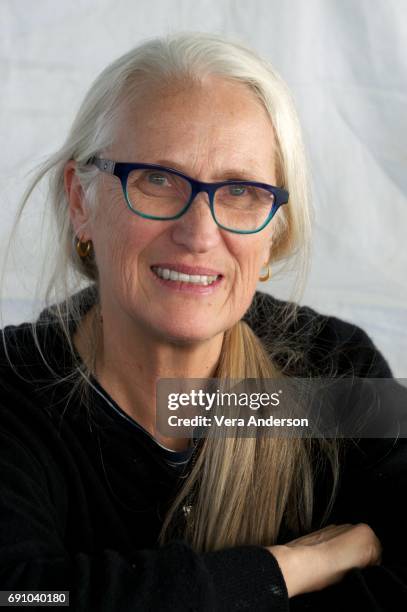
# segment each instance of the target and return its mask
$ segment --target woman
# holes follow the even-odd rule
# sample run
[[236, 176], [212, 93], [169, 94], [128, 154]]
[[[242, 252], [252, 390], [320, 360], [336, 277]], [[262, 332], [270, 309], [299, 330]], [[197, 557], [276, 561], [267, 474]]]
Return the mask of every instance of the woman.
[[[36, 183], [51, 170], [51, 196], [59, 233], [57, 257], [51, 287], [62, 286], [64, 299], [49, 304], [34, 325], [7, 326], [3, 331], [1, 426], [0, 576], [2, 590], [69, 591], [73, 610], [342, 610], [352, 604], [360, 610], [403, 610], [407, 604], [406, 567], [402, 554], [405, 537], [405, 515], [398, 507], [397, 488], [406, 481], [401, 441], [383, 440], [352, 447], [331, 439], [226, 438], [180, 439], [163, 436], [155, 427], [155, 391], [159, 378], [269, 378], [287, 376], [367, 376], [391, 378], [390, 367], [361, 328], [255, 291], [257, 282], [270, 277], [270, 263], [297, 257], [300, 293], [307, 267], [311, 218], [305, 161], [298, 122], [287, 89], [268, 63], [243, 46], [214, 35], [196, 33], [169, 36], [144, 43], [107, 67], [93, 84], [78, 113], [64, 146], [50, 159], [27, 192], [23, 207]], [[72, 292], [72, 273], [88, 287]], [[381, 508], [383, 498], [395, 508]], [[388, 465], [399, 467], [395, 478]]]

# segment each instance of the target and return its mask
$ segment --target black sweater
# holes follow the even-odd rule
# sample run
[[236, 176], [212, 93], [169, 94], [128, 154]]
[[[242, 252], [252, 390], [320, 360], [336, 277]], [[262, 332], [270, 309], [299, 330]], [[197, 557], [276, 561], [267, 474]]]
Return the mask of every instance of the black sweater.
[[[368, 522], [383, 544], [382, 565], [349, 571], [341, 582], [321, 591], [288, 599], [284, 579], [274, 556], [261, 546], [241, 546], [198, 555], [181, 538], [159, 548], [157, 538], [166, 509], [174, 496], [190, 452], [176, 453], [163, 448], [116, 404], [94, 379], [91, 394], [93, 405], [90, 415], [84, 411], [81, 399], [66, 381], [56, 385], [34, 346], [28, 323], [4, 328], [8, 349], [19, 375], [10, 368], [0, 340], [0, 590], [70, 590], [70, 610], [85, 612], [250, 610], [341, 611], [349, 609], [374, 612], [407, 609], [407, 520], [404, 497], [407, 484], [407, 449], [403, 439], [366, 440], [347, 454], [342, 467], [340, 491], [328, 523]], [[292, 328], [292, 335], [305, 358], [294, 361], [286, 373], [296, 375], [328, 373], [333, 362], [339, 373], [351, 371], [359, 377], [392, 377], [389, 366], [363, 330], [336, 318], [320, 315], [308, 307], [301, 307], [299, 318]], [[261, 338], [278, 334], [278, 317], [284, 302], [256, 293], [254, 302], [261, 302], [257, 315], [251, 308], [244, 318]], [[67, 375], [72, 365], [64, 340], [55, 323], [40, 327], [39, 340], [57, 373]], [[322, 476], [316, 493], [316, 517], [324, 504]], [[288, 355], [281, 355], [281, 364], [288, 363]]]

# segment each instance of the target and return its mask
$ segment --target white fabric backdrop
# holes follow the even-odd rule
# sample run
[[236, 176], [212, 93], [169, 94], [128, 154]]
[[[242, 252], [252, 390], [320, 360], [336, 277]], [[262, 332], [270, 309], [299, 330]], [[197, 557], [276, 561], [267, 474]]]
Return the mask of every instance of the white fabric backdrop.
[[[363, 326], [387, 358], [396, 376], [407, 378], [407, 177], [406, 168], [407, 154], [407, 6], [404, 0], [196, 0], [59, 0], [0, 0], [0, 265], [4, 260], [4, 245], [18, 201], [27, 179], [23, 174], [60, 146], [76, 111], [91, 82], [104, 66], [145, 38], [179, 30], [203, 30], [233, 36], [247, 43], [267, 57], [290, 85], [301, 117], [312, 167], [314, 199], [317, 217], [313, 265], [303, 302], [324, 313], [332, 314]], [[36, 259], [38, 217], [43, 199], [38, 193], [29, 206], [20, 252], [10, 267], [2, 308], [6, 316], [2, 324], [22, 321], [32, 309], [33, 281], [38, 275]], [[288, 294], [285, 282], [274, 280], [260, 288], [283, 298]]]

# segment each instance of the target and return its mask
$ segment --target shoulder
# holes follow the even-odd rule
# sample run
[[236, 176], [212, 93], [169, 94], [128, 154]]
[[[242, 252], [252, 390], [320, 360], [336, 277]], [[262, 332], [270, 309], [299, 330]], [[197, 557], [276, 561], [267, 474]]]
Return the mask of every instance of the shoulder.
[[40, 318], [34, 322], [26, 322], [16, 325], [9, 325], [0, 330], [0, 385], [1, 389], [0, 406], [3, 424], [6, 412], [11, 413], [11, 418], [19, 418], [25, 421], [29, 420], [31, 415], [34, 421], [38, 418], [40, 413], [49, 412], [49, 406], [55, 401], [59, 385], [68, 384], [63, 382], [68, 378], [72, 371], [72, 362], [62, 330], [51, 318], [44, 320]]
[[286, 374], [299, 376], [306, 375], [324, 376], [346, 375], [362, 377], [392, 378], [392, 373], [389, 364], [377, 348], [368, 334], [359, 326], [331, 315], [322, 314], [310, 307], [281, 300], [264, 293], [256, 292], [252, 303], [244, 318], [256, 334], [266, 345], [271, 347], [273, 357], [283, 366]]
[[12, 454], [20, 445], [29, 456], [30, 452], [46, 470], [55, 464], [53, 457], [62, 456], [72, 443], [72, 438], [61, 433], [61, 427], [67, 423], [61, 420], [65, 414], [72, 412], [73, 417], [80, 410], [80, 406], [72, 392], [72, 386], [69, 376], [71, 368], [59, 328], [51, 323], [33, 327], [32, 322], [25, 322], [18, 325], [10, 325], [0, 330], [0, 434], [2, 447], [6, 453], [6, 445]]
[[61, 337], [60, 332], [55, 324], [48, 323], [47, 325], [28, 322], [24, 322], [17, 325], [9, 325], [0, 330], [0, 375], [3, 383], [4, 378], [12, 371], [18, 372], [23, 375], [35, 374], [37, 369], [43, 362], [43, 358], [52, 359], [56, 356], [60, 347], [60, 342]]
[[[67, 311], [67, 302], [61, 302], [46, 306], [34, 322], [24, 322], [18, 325], [9, 325], [0, 330], [0, 374], [15, 365], [25, 371], [30, 370], [34, 372], [37, 366], [47, 368], [46, 361], [51, 369], [67, 371], [71, 365], [68, 336], [71, 341], [77, 326], [77, 321], [82, 319], [94, 304], [97, 297], [96, 288], [92, 285], [68, 297], [72, 305]], [[76, 320], [72, 315], [72, 311], [75, 312]]]
[[[71, 337], [77, 326], [77, 322], [82, 319], [95, 304], [98, 298], [97, 290], [95, 285], [90, 285], [71, 295], [68, 300], [46, 306], [35, 321], [23, 322], [17, 325], [9, 325], [0, 330], [0, 368], [8, 361], [7, 356], [9, 354], [20, 362], [27, 359], [41, 356], [40, 351], [59, 351], [66, 348], [66, 335]], [[60, 322], [64, 321], [64, 331]], [[71, 315], [74, 311], [76, 319]], [[53, 356], [47, 353], [47, 357]]]

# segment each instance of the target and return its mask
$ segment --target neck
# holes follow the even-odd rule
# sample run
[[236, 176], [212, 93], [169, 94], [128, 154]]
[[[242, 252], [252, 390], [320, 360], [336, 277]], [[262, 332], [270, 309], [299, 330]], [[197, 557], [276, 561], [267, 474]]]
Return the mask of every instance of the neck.
[[[214, 375], [221, 351], [223, 339], [223, 332], [211, 339], [192, 344], [177, 344], [166, 341], [137, 326], [129, 328], [128, 320], [124, 321], [113, 319], [108, 311], [104, 310], [101, 349], [96, 359], [96, 370], [94, 374], [99, 383], [121, 408], [125, 412], [165, 446], [174, 450], [180, 450], [190, 445], [190, 439], [162, 436], [156, 429], [155, 421], [156, 399], [156, 383], [159, 378], [208, 378]], [[85, 362], [85, 338], [90, 328], [92, 317], [96, 316], [96, 312], [90, 311], [82, 321], [74, 337], [74, 344]]]

